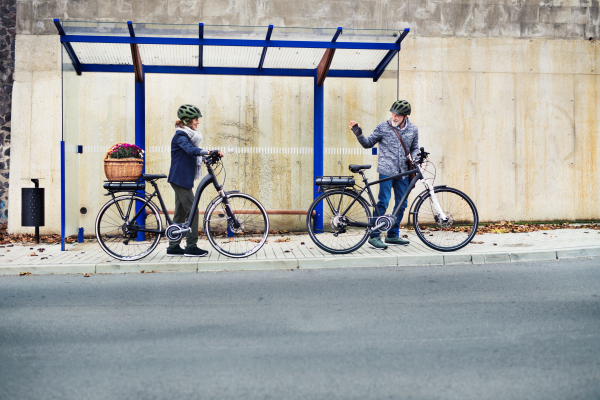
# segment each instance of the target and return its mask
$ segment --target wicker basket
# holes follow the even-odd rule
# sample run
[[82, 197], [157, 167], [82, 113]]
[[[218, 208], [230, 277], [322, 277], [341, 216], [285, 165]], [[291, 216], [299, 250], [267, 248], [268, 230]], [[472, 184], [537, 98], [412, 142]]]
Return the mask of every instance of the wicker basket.
[[114, 159], [110, 159], [109, 155], [113, 148], [118, 145], [124, 143], [117, 143], [109, 149], [104, 160], [104, 170], [108, 181], [136, 181], [141, 177], [143, 166], [143, 159], [134, 158]]

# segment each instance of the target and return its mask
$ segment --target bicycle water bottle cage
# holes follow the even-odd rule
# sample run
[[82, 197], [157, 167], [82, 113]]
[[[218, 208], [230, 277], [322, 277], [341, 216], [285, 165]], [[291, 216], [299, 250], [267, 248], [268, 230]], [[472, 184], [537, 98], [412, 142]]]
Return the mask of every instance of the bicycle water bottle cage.
[[355, 184], [355, 179], [351, 176], [320, 176], [315, 178], [315, 185], [323, 187], [353, 187]]

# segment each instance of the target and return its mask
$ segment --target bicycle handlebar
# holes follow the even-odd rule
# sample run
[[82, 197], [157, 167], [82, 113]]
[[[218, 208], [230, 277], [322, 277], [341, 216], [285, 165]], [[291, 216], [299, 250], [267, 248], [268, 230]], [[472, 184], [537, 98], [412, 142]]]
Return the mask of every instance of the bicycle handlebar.
[[421, 165], [427, 158], [430, 153], [426, 152], [425, 153], [424, 147], [420, 147], [420, 152], [418, 156], [419, 158], [414, 162]]

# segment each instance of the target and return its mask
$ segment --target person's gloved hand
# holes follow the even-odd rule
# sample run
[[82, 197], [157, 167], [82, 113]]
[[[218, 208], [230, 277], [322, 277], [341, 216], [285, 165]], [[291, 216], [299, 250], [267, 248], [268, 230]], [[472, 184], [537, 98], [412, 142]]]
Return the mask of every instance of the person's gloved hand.
[[362, 130], [359, 124], [354, 121], [350, 121], [350, 127], [353, 132], [356, 136], [357, 137], [362, 135]]

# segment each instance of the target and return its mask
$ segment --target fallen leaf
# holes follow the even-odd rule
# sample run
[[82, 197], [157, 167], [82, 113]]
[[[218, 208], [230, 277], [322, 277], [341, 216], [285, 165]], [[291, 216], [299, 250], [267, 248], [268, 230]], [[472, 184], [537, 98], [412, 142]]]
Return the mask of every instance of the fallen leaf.
[[284, 238], [275, 240], [275, 242], [289, 242], [290, 240], [290, 238], [288, 237]]
[[484, 244], [484, 242], [482, 241], [471, 241], [471, 243], [476, 244]]
[[493, 243], [494, 246], [498, 245], [496, 244], [498, 243]]
[[23, 276], [31, 275], [31, 273], [29, 272], [20, 272], [21, 273], [18, 275]]
[[144, 273], [145, 273], [145, 270], [142, 270], [139, 272]]
[[41, 259], [43, 260], [44, 259], [48, 259], [48, 257], [42, 257]]
[[90, 276], [89, 273], [85, 273], [83, 276], [85, 277], [89, 277]]
[[305, 243], [303, 242], [301, 242], [301, 245], [305, 245]]
[[38, 253], [37, 255], [34, 251], [34, 253], [31, 253], [30, 256], [38, 256]]
[[286, 251], [283, 251], [287, 253], [291, 251], [289, 250], [285, 250]]

